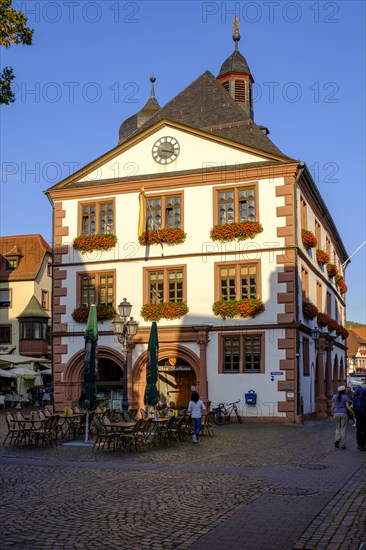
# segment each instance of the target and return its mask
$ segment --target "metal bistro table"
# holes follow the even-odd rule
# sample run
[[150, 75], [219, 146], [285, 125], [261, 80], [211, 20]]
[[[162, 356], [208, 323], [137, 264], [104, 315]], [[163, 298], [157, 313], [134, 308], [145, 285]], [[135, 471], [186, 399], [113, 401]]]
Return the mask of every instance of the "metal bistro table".
[[79, 413], [65, 414], [64, 413], [60, 414], [58, 412], [59, 420], [59, 429], [61, 438], [63, 439], [70, 435], [71, 434], [73, 425], [76, 419], [78, 419], [82, 414], [83, 413]]

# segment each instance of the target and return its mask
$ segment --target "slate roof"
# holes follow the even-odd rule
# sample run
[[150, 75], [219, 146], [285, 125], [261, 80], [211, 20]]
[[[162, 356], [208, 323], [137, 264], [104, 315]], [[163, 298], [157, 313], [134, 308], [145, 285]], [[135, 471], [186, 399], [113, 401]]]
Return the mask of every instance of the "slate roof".
[[137, 113], [133, 115], [124, 121], [121, 125], [119, 131], [119, 141], [120, 143], [127, 139], [135, 130], [139, 128], [157, 112], [161, 109], [161, 108], [155, 97], [150, 97], [144, 107]]
[[226, 74], [231, 72], [240, 73], [250, 74], [250, 70], [247, 62], [243, 55], [238, 50], [234, 50], [234, 52], [225, 61], [222, 65], [218, 76], [222, 76]]
[[[52, 249], [40, 234], [34, 234], [32, 235], [24, 235], [0, 237], [0, 281], [10, 281], [33, 280], [36, 278], [41, 267], [45, 254], [47, 253], [51, 254]], [[8, 264], [6, 256], [15, 255], [15, 249], [21, 256], [19, 260], [19, 264], [17, 268], [9, 271], [7, 268]]]
[[[124, 138], [124, 141], [146, 129], [161, 119], [166, 119], [209, 132], [215, 135], [222, 136], [245, 145], [249, 145], [265, 152], [283, 156], [287, 161], [289, 157], [284, 155], [246, 114], [210, 71], [206, 71], [156, 113], [140, 127]], [[126, 122], [131, 120], [132, 116]]]

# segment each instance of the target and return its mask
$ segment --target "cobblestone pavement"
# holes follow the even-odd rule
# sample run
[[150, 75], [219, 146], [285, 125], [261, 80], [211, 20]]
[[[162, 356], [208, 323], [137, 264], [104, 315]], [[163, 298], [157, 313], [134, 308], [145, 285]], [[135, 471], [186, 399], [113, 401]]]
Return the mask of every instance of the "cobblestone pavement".
[[[136, 453], [118, 453], [111, 451], [92, 452], [91, 448], [58, 445], [51, 448], [28, 448], [5, 445], [0, 447], [1, 486], [0, 549], [43, 550], [115, 549], [132, 550], [240, 550], [342, 549], [357, 550], [366, 539], [365, 518], [366, 454], [356, 450], [355, 429], [348, 427], [347, 451], [336, 450], [333, 445], [334, 425], [326, 421], [312, 421], [301, 425], [276, 425], [234, 424], [215, 428], [215, 436], [204, 436], [199, 445], [186, 442]], [[1, 444], [7, 432], [2, 411], [0, 417], [0, 432]]]

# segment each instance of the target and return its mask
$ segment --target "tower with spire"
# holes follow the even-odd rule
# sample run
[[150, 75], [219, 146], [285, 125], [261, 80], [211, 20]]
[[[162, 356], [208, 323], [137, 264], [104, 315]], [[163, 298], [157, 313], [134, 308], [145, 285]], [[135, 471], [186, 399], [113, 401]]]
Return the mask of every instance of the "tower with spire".
[[232, 38], [235, 44], [234, 52], [225, 61], [222, 65], [219, 74], [217, 78], [226, 90], [243, 109], [246, 115], [253, 120], [253, 110], [252, 87], [254, 80], [252, 76], [247, 62], [243, 55], [239, 52], [238, 45], [241, 37], [239, 31], [239, 25], [238, 16], [236, 16], [233, 23], [234, 31]]
[[154, 85], [156, 78], [153, 74], [150, 78], [151, 85], [151, 89], [150, 96], [147, 102], [141, 110], [137, 113], [133, 115], [123, 122], [120, 127], [119, 132], [119, 143], [123, 142], [127, 137], [137, 130], [157, 112], [159, 111], [161, 107], [156, 99], [155, 94]]

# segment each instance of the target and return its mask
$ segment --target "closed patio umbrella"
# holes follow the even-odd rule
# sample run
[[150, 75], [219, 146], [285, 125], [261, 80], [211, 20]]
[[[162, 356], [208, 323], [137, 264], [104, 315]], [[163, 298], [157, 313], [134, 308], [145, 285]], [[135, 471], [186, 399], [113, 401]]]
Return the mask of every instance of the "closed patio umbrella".
[[16, 378], [17, 375], [10, 370], [8, 370], [0, 369], [0, 377], [7, 378]]
[[97, 370], [97, 357], [98, 353], [97, 348], [98, 333], [97, 318], [97, 311], [95, 305], [91, 305], [90, 308], [84, 336], [85, 340], [84, 369], [84, 380], [79, 402], [80, 407], [87, 410], [85, 438], [85, 442], [88, 442], [89, 420], [89, 412], [94, 410], [96, 408], [97, 400], [96, 378]]
[[158, 336], [157, 325], [156, 321], [153, 320], [151, 328], [148, 346], [148, 355], [146, 369], [146, 386], [145, 390], [144, 401], [145, 405], [151, 406], [155, 406], [158, 402], [158, 393], [156, 385], [158, 378], [158, 347], [159, 349]]

